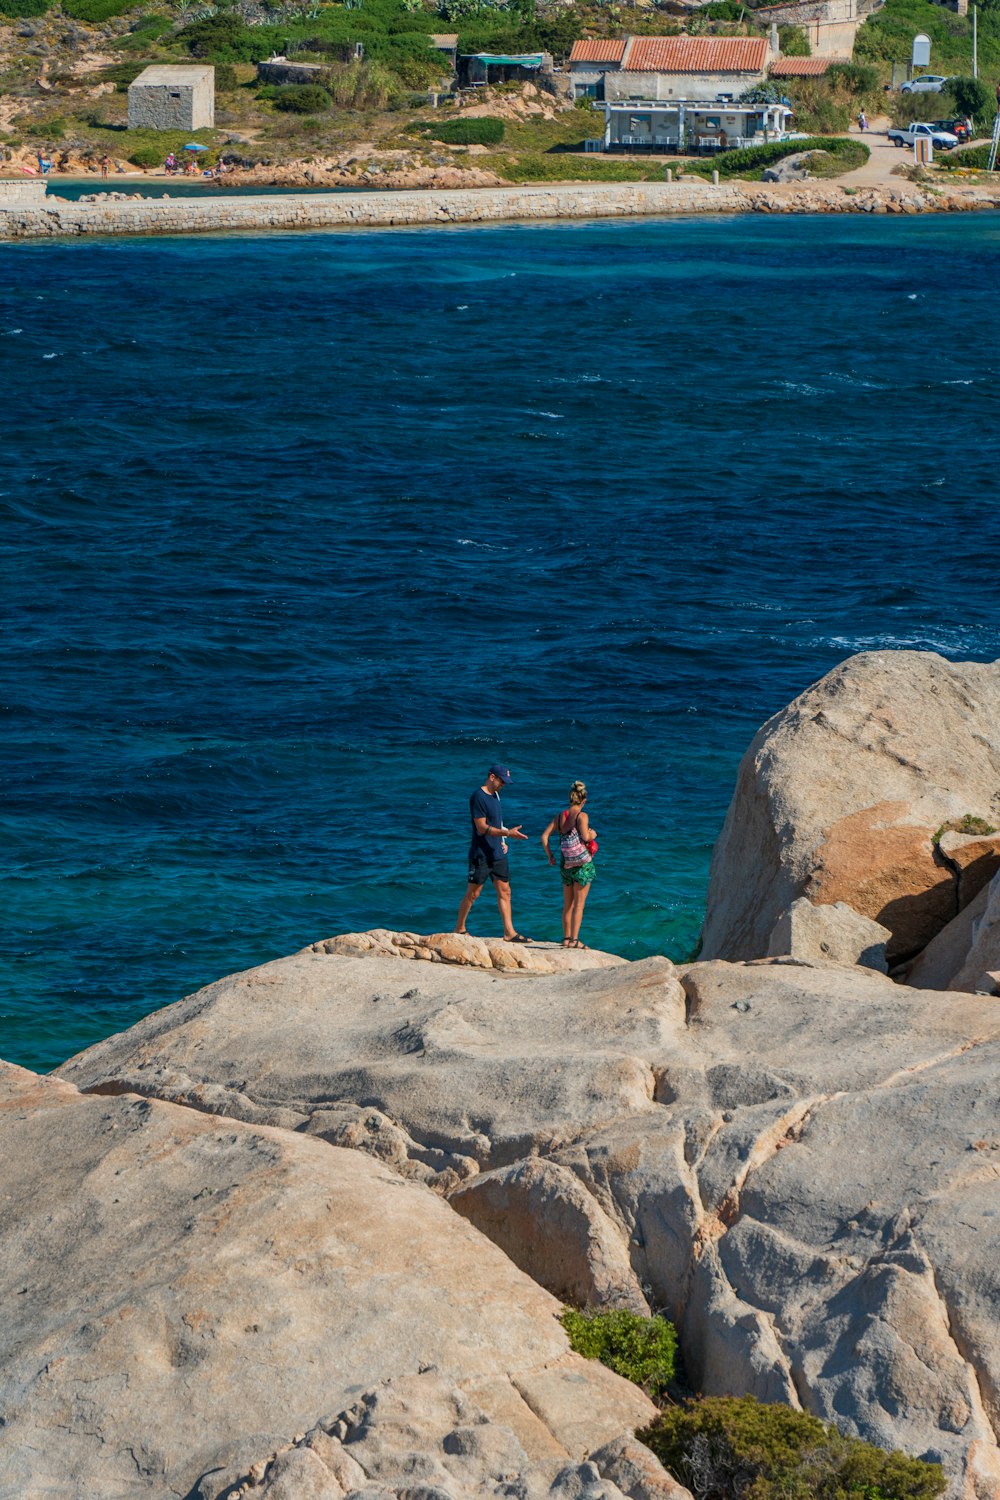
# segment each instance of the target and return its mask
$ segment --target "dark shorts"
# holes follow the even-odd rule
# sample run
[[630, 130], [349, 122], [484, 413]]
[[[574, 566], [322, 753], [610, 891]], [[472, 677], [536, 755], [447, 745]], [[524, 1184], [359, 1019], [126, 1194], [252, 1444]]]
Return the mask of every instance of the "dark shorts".
[[471, 851], [469, 856], [468, 881], [471, 885], [482, 886], [488, 878], [509, 883], [510, 878], [508, 857], [504, 856], [491, 860], [481, 851]]

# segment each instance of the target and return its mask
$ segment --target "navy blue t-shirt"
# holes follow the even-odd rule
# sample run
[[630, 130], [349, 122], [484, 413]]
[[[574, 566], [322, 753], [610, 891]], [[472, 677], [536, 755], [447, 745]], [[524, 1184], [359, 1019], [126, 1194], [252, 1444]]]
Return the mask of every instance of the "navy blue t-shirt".
[[484, 836], [479, 834], [476, 828], [475, 820], [480, 817], [486, 817], [488, 827], [497, 828], [502, 826], [501, 802], [498, 795], [488, 793], [480, 786], [473, 793], [470, 798], [470, 814], [472, 821], [472, 836], [470, 854], [482, 853], [492, 860], [503, 856], [503, 839], [499, 836]]

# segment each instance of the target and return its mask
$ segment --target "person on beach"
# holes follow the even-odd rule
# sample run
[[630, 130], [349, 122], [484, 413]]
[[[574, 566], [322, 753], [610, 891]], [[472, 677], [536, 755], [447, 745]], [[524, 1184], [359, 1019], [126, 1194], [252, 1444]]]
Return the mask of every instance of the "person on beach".
[[104, 181], [108, 178], [110, 165], [110, 157], [106, 154], [101, 158], [100, 165], [101, 176]]
[[455, 933], [466, 934], [468, 916], [487, 879], [492, 879], [503, 927], [504, 940], [526, 944], [532, 940], [517, 931], [512, 921], [510, 877], [507, 839], [524, 840], [528, 837], [518, 825], [507, 828], [503, 823], [499, 793], [511, 780], [509, 768], [495, 763], [489, 770], [485, 783], [474, 791], [469, 800], [472, 833], [468, 861], [468, 884], [458, 912]]
[[582, 781], [576, 780], [569, 790], [569, 806], [552, 818], [541, 836], [541, 842], [551, 866], [556, 863], [548, 843], [554, 833], [558, 833], [560, 840], [560, 870], [563, 887], [563, 948], [586, 949], [579, 937], [585, 904], [595, 873], [593, 854], [596, 850], [596, 834], [590, 825], [586, 811], [587, 789]]

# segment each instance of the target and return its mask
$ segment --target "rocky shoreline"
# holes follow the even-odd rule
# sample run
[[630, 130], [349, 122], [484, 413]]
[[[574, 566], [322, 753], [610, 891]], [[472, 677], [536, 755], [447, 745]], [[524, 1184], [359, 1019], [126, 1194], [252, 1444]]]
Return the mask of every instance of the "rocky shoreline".
[[449, 1500], [506, 1493], [528, 1500], [692, 1500], [635, 1437], [654, 1409], [637, 1387], [572, 1352], [556, 1316], [562, 1303], [667, 1313], [678, 1327], [689, 1381], [704, 1394], [748, 1395], [812, 1413], [856, 1436], [942, 1464], [950, 1500], [995, 1500], [1000, 1490], [1000, 1250], [996, 1202], [1000, 1148], [1000, 748], [983, 730], [1000, 719], [1000, 663], [953, 663], [927, 652], [870, 652], [846, 661], [763, 726], [747, 752], [714, 862], [702, 957], [685, 965], [464, 936], [379, 930], [341, 935], [217, 983], [78, 1054], [46, 1079], [0, 1062], [0, 1497], [89, 1493], [144, 1500], [171, 1493], [193, 1500]]
[[848, 187], [835, 182], [774, 184], [724, 182], [716, 185], [688, 177], [672, 183], [618, 183], [475, 187], [271, 196], [125, 199], [99, 196], [97, 202], [45, 202], [44, 206], [10, 204], [0, 208], [0, 241], [48, 238], [241, 231], [391, 227], [492, 222], [706, 214], [813, 214], [846, 213], [912, 215], [996, 209], [1000, 206], [1000, 188], [931, 189], [904, 181], [892, 186]]

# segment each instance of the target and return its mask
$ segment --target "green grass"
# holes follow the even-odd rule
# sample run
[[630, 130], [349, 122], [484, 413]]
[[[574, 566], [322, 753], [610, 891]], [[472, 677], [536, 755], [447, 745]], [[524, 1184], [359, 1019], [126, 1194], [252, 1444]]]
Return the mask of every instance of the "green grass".
[[508, 156], [481, 158], [477, 164], [493, 171], [510, 183], [560, 182], [564, 181], [605, 182], [655, 181], [663, 178], [664, 163], [595, 155], [591, 157], [571, 156], [563, 153], [547, 155], [528, 153], [518, 157]]
[[196, 140], [210, 148], [207, 152], [198, 154], [199, 164], [212, 165], [217, 158], [220, 132], [201, 129], [193, 132], [144, 130], [130, 130], [110, 125], [91, 125], [81, 127], [79, 134], [80, 139], [117, 159], [126, 160], [147, 168], [162, 164], [167, 154], [172, 150], [179, 158], [188, 159], [183, 147], [189, 141]]

